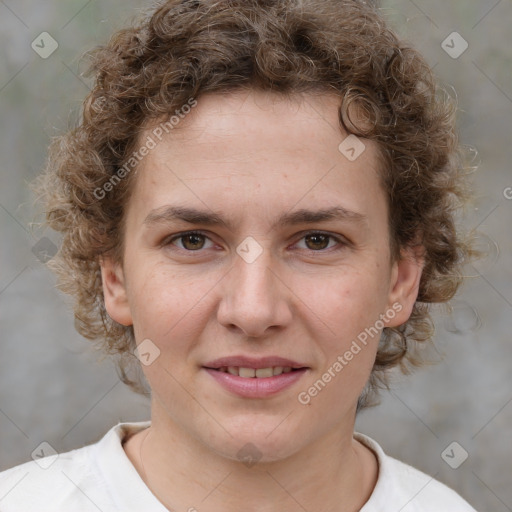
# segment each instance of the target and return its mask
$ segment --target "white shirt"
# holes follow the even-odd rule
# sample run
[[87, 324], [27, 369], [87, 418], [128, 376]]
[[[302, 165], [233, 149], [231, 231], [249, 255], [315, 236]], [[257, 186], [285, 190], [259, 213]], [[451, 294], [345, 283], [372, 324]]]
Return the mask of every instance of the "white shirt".
[[[0, 473], [0, 512], [130, 512], [169, 512], [150, 491], [125, 453], [122, 442], [125, 437], [150, 426], [150, 421], [142, 422], [120, 423], [110, 429], [100, 441], [65, 453], [43, 456], [51, 448], [42, 446], [41, 457], [14, 467]], [[412, 467], [386, 455], [378, 443], [364, 434], [355, 432], [353, 437], [373, 450], [377, 457], [379, 468], [378, 480], [371, 496], [359, 512], [477, 512], [454, 491], [440, 482]]]

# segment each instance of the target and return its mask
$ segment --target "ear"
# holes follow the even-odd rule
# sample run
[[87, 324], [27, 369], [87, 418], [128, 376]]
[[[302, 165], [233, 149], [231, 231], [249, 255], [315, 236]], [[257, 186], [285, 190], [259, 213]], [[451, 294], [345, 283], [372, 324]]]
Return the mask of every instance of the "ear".
[[100, 260], [103, 292], [106, 310], [109, 316], [118, 323], [123, 325], [128, 326], [133, 324], [126, 288], [125, 278], [123, 269], [121, 263], [116, 263], [109, 257], [102, 257]]
[[421, 245], [402, 249], [400, 259], [394, 262], [391, 273], [390, 290], [388, 300], [388, 307], [394, 309], [396, 313], [395, 317], [388, 324], [389, 327], [399, 326], [406, 322], [409, 318], [411, 314], [418, 295], [420, 282], [424, 265], [424, 249]]

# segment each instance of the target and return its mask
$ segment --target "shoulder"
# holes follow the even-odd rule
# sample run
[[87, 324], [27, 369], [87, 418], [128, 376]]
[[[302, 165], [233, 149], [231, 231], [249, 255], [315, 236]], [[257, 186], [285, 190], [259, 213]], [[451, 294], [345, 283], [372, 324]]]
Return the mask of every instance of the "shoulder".
[[89, 510], [79, 492], [80, 487], [88, 488], [93, 483], [94, 477], [90, 470], [89, 458], [90, 446], [55, 455], [48, 455], [16, 466], [0, 473], [0, 509], [4, 512], [11, 512], [25, 510], [49, 510], [60, 504], [68, 503], [85, 510]]
[[[424, 512], [440, 512], [445, 510], [451, 512], [475, 512], [474, 508], [457, 493], [452, 489], [443, 483], [413, 467], [391, 457], [388, 457], [389, 466], [392, 472], [400, 483], [404, 494], [411, 504], [409, 508], [405, 507], [404, 512], [411, 510]], [[411, 503], [416, 500], [416, 509]]]
[[359, 433], [354, 433], [354, 438], [363, 443], [374, 452], [377, 457], [379, 466], [379, 474], [376, 486], [370, 498], [360, 512], [368, 512], [381, 511], [383, 506], [392, 506], [403, 512], [476, 512], [474, 508], [457, 493], [446, 485], [427, 474], [405, 463], [386, 455], [378, 443], [369, 437]]
[[5, 512], [15, 512], [77, 510], [84, 511], [113, 510], [111, 494], [105, 472], [104, 461], [108, 459], [112, 470], [122, 464], [121, 439], [130, 428], [138, 428], [146, 423], [120, 423], [110, 429], [100, 441], [65, 453], [45, 454], [45, 448], [41, 452], [41, 456], [9, 469], [0, 473], [0, 511]]

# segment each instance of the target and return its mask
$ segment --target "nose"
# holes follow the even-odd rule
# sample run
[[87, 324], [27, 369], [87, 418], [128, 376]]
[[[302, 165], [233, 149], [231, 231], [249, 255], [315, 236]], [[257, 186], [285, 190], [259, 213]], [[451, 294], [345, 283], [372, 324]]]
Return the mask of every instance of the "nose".
[[245, 336], [257, 338], [264, 336], [271, 330], [275, 330], [289, 325], [292, 320], [291, 300], [292, 294], [278, 274], [277, 266], [272, 262], [272, 255], [265, 249], [262, 254], [253, 262], [249, 263], [237, 255], [233, 266], [222, 281], [221, 290], [221, 298], [217, 313], [219, 323], [229, 329], [239, 329]]

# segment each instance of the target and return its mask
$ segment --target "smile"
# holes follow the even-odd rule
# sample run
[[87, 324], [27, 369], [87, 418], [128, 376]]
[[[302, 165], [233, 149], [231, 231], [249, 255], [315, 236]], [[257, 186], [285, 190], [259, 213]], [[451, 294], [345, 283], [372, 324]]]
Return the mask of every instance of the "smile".
[[258, 368], [258, 369], [246, 367], [228, 366], [222, 367], [217, 369], [217, 370], [244, 378], [268, 378], [274, 376], [280, 375], [284, 373], [289, 373], [293, 370], [290, 366], [286, 367], [279, 366], [263, 368]]
[[230, 394], [245, 398], [268, 398], [276, 395], [291, 387], [299, 381], [310, 368], [275, 367], [258, 368], [258, 369], [243, 367], [221, 367], [217, 369], [202, 367], [213, 378], [214, 382]]

